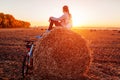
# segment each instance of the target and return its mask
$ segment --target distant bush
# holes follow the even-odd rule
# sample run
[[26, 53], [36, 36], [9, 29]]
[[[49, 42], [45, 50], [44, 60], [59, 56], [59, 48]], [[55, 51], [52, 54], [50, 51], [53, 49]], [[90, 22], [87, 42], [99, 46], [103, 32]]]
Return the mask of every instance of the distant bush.
[[8, 14], [0, 13], [0, 28], [29, 28], [30, 27], [30, 23], [28, 22], [15, 19], [12, 15]]

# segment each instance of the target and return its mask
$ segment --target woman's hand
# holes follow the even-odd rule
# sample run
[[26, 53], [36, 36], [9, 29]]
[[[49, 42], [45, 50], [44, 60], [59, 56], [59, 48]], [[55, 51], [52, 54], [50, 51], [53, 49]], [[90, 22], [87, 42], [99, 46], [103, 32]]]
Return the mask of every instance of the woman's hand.
[[52, 21], [50, 20], [54, 17], [50, 17], [49, 20], [50, 23]]

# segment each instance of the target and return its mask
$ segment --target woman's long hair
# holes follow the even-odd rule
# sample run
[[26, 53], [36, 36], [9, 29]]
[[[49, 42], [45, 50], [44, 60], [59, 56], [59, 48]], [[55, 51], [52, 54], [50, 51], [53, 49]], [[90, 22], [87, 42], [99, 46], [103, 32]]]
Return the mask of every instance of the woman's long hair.
[[70, 18], [72, 17], [69, 11], [69, 9], [67, 5], [63, 6], [63, 12], [67, 12], [69, 14]]

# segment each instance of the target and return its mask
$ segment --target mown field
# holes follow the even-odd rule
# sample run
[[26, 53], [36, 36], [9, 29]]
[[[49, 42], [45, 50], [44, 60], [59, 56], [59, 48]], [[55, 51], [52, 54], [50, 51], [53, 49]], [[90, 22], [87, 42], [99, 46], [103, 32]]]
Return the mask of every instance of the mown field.
[[[90, 48], [92, 51], [92, 63], [90, 67], [89, 74], [88, 72], [89, 77], [93, 80], [120, 80], [120, 30], [104, 30], [80, 29], [73, 29], [73, 31], [74, 31], [86, 38], [89, 42]], [[30, 29], [0, 29], [0, 79], [4, 79], [8, 80], [10, 79], [21, 80], [22, 76], [22, 63], [24, 54], [27, 52], [25, 45], [25, 40], [29, 40], [30, 39], [35, 38], [35, 36], [40, 35], [46, 30], [44, 29], [36, 28], [32, 28]]]

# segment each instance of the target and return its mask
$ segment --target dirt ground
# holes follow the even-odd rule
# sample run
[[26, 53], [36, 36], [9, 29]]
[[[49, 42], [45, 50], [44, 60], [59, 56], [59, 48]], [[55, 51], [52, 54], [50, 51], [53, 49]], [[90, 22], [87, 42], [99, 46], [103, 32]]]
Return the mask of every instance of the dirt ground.
[[[73, 31], [74, 31], [86, 38], [89, 43], [90, 47], [92, 51], [92, 58], [93, 58], [88, 75], [92, 80], [120, 80], [120, 30], [104, 30], [86, 29], [73, 29]], [[41, 35], [45, 30], [46, 29], [36, 28], [33, 28], [29, 29], [0, 29], [0, 80], [2, 79], [5, 80], [21, 80], [22, 78], [22, 65], [23, 57], [27, 52], [27, 50], [25, 46], [25, 40], [28, 40], [34, 38], [38, 35]]]

